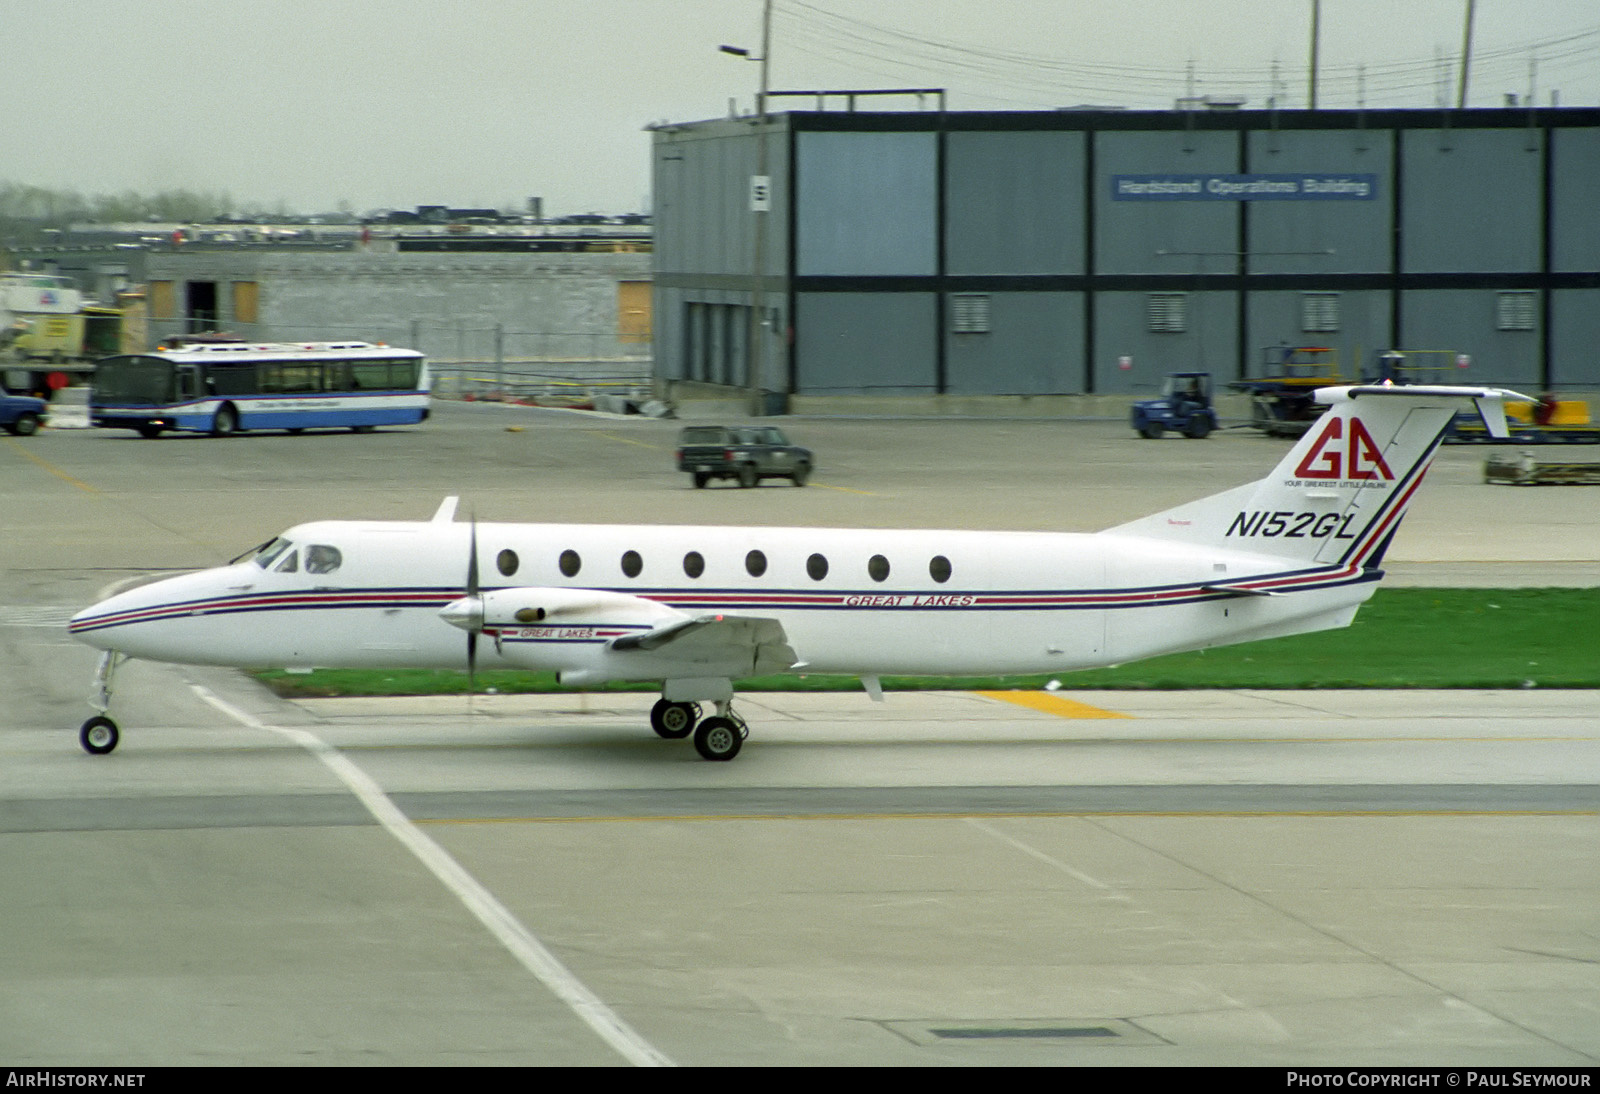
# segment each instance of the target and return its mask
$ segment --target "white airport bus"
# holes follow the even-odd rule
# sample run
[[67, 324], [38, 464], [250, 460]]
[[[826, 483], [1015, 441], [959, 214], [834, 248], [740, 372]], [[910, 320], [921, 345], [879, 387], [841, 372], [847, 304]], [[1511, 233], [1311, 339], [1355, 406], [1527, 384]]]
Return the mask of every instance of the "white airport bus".
[[362, 341], [291, 343], [202, 343], [143, 354], [111, 356], [96, 363], [90, 406], [91, 423], [97, 427], [133, 429], [149, 439], [169, 430], [207, 432], [220, 437], [244, 430], [348, 428], [362, 433], [378, 426], [416, 424], [429, 417], [429, 377], [422, 353]]

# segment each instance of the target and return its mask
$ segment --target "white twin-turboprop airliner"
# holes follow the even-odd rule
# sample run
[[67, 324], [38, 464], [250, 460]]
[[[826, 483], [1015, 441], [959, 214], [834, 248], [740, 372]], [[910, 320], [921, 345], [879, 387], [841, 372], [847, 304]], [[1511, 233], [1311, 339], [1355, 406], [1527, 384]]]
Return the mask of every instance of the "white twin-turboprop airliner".
[[113, 670], [122, 658], [243, 667], [508, 667], [556, 671], [562, 684], [582, 686], [618, 681], [660, 682], [650, 725], [664, 738], [689, 736], [705, 759], [730, 760], [740, 751], [748, 726], [732, 709], [733, 681], [762, 674], [796, 672], [858, 675], [873, 698], [881, 698], [878, 676], [1044, 673], [1113, 665], [1158, 655], [1346, 626], [1382, 578], [1381, 560], [1455, 412], [1476, 407], [1492, 435], [1505, 436], [1504, 399], [1526, 397], [1487, 387], [1353, 386], [1322, 389], [1316, 397], [1331, 407], [1265, 479], [1095, 534], [1017, 532], [457, 522], [453, 497], [427, 522], [320, 521], [297, 526], [229, 565], [160, 580], [113, 595], [72, 618], [71, 635], [104, 651], [80, 742], [90, 753], [110, 753], [120, 736], [108, 710]]

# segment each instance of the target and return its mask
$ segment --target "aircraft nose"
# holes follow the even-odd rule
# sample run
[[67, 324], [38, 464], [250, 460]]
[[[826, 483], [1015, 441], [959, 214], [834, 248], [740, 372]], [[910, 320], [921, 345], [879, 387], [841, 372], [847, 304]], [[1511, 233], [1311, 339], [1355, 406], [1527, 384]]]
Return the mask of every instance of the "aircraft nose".
[[75, 614], [68, 622], [69, 635], [76, 640], [99, 649], [112, 649], [112, 637], [128, 619], [126, 613], [119, 611], [114, 602], [119, 598], [113, 597], [97, 603]]
[[484, 624], [484, 609], [482, 597], [468, 596], [453, 601], [439, 610], [440, 617], [452, 625], [470, 633], [481, 631]]

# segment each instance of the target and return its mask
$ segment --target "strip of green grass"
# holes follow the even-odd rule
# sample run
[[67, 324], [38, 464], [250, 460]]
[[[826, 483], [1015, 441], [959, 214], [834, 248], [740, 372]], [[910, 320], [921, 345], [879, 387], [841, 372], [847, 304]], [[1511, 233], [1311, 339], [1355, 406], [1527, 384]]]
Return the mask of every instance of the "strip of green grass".
[[[884, 677], [885, 689], [1037, 689], [1053, 679], [1068, 689], [1315, 688], [1600, 688], [1600, 589], [1440, 589], [1394, 588], [1379, 590], [1350, 628], [1153, 659], [1117, 668], [1054, 675], [993, 677]], [[319, 670], [306, 675], [272, 671], [256, 674], [282, 696], [296, 697], [462, 693], [468, 688], [466, 674], [458, 671]], [[497, 670], [478, 673], [477, 689], [505, 693], [562, 691], [553, 674]], [[841, 690], [861, 687], [855, 677], [782, 675], [738, 682], [740, 690]], [[656, 691], [655, 684], [616, 685], [606, 690]]]

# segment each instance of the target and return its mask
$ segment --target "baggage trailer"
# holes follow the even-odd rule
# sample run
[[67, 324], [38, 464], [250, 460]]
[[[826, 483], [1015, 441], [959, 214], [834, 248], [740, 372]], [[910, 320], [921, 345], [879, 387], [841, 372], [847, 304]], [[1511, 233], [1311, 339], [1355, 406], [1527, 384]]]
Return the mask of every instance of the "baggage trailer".
[[1494, 453], [1485, 460], [1484, 481], [1488, 483], [1523, 485], [1600, 485], [1600, 461], [1540, 461], [1529, 450], [1516, 453]]
[[1263, 373], [1262, 377], [1229, 382], [1231, 388], [1249, 393], [1252, 411], [1250, 426], [1272, 436], [1296, 437], [1304, 433], [1322, 414], [1325, 408], [1314, 401], [1316, 389], [1340, 384], [1341, 378], [1337, 360], [1331, 347], [1307, 346], [1277, 346], [1265, 348], [1263, 355]]

